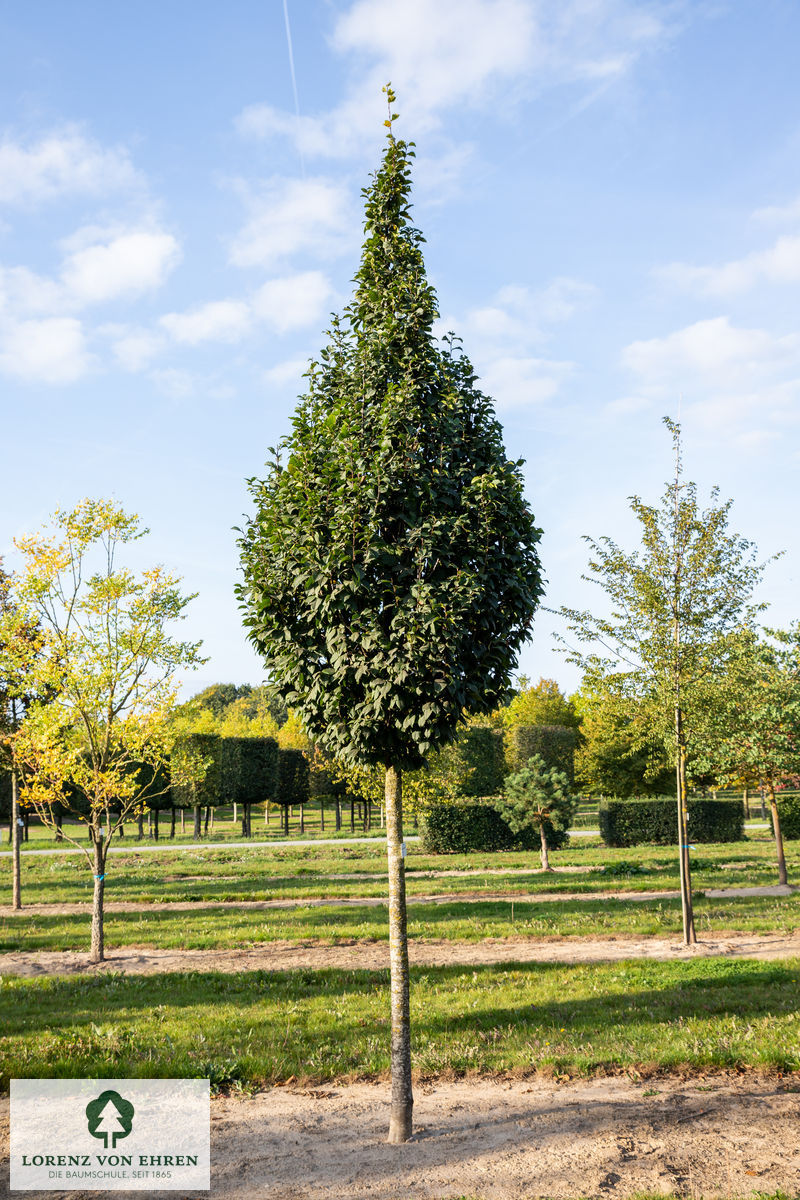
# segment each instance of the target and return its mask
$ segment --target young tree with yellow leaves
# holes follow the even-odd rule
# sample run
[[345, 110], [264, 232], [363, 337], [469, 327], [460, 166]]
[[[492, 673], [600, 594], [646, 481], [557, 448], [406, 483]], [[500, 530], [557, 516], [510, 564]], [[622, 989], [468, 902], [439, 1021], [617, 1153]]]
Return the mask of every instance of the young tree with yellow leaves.
[[[56, 511], [49, 529], [15, 541], [25, 564], [14, 580], [14, 606], [0, 618], [0, 667], [25, 679], [25, 690], [48, 701], [33, 701], [14, 739], [16, 756], [25, 768], [21, 795], [47, 826], [56, 826], [55, 809], [59, 805], [87, 826], [89, 846], [64, 832], [65, 839], [82, 849], [94, 879], [91, 943], [91, 961], [104, 959], [103, 906], [108, 849], [117, 831], [140, 808], [153, 772], [165, 759], [169, 734], [167, 717], [175, 699], [173, 682], [176, 669], [200, 665], [199, 643], [179, 642], [167, 632], [172, 622], [181, 619], [191, 598], [180, 593], [177, 578], [158, 567], [137, 574], [116, 562], [122, 548], [146, 535], [136, 516], [127, 514], [113, 502], [86, 499], [70, 512]], [[38, 627], [36, 646], [22, 631]]]

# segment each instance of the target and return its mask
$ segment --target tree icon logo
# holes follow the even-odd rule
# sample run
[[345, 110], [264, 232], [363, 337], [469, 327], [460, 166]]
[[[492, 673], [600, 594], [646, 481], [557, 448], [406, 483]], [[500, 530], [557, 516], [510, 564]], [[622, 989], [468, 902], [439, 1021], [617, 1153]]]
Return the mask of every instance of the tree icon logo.
[[135, 1107], [130, 1101], [126, 1100], [113, 1090], [106, 1090], [87, 1105], [86, 1112], [89, 1132], [95, 1137], [104, 1139], [104, 1149], [115, 1148], [117, 1140], [128, 1136], [131, 1132]]

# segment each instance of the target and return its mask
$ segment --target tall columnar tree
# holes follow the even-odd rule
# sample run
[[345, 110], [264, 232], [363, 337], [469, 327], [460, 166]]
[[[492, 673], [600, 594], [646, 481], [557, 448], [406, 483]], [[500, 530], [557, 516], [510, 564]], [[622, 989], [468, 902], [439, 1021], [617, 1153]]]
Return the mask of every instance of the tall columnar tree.
[[341, 317], [333, 319], [329, 343], [307, 372], [308, 388], [294, 415], [292, 432], [273, 454], [266, 478], [249, 483], [256, 509], [240, 540], [245, 581], [239, 590], [250, 635], [284, 700], [296, 707], [312, 739], [336, 757], [359, 765], [381, 764], [385, 781], [389, 886], [392, 1052], [392, 1107], [388, 1140], [399, 1143], [410, 1137], [412, 1109], [409, 1006], [401, 784], [402, 772], [422, 766], [433, 749], [453, 739], [465, 713], [488, 712], [504, 698], [520, 645], [527, 635], [543, 588], [536, 546], [540, 535], [524, 497], [520, 463], [508, 460], [490, 400], [479, 390], [472, 367], [451, 335], [440, 345], [432, 334], [438, 313], [435, 294], [425, 275], [420, 235], [409, 219], [411, 145], [394, 137], [391, 88], [388, 138], [380, 167], [365, 191], [365, 238], [354, 298]]
[[731, 501], [717, 504], [718, 490], [713, 488], [710, 508], [699, 509], [695, 483], [683, 481], [679, 424], [664, 418], [673, 438], [675, 470], [658, 508], [644, 503], [637, 495], [630, 498], [630, 506], [641, 527], [641, 551], [626, 552], [610, 538], [586, 539], [592, 551], [587, 579], [602, 588], [612, 611], [603, 617], [564, 607], [560, 611], [576, 639], [597, 649], [568, 648], [569, 657], [585, 669], [587, 687], [611, 686], [617, 695], [635, 703], [641, 716], [670, 751], [675, 769], [679, 833], [680, 872], [684, 939], [688, 945], [696, 941], [692, 906], [687, 801], [687, 765], [696, 733], [703, 727], [711, 683], [724, 675], [730, 652], [729, 633], [738, 626], [751, 626], [760, 607], [751, 601], [766, 564], [758, 564], [754, 544], [727, 530]]

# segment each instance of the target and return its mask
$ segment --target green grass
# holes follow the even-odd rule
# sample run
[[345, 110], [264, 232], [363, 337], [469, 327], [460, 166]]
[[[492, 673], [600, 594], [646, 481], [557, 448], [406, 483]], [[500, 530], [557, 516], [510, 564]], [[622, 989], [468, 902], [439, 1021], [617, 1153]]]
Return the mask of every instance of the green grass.
[[[640, 1073], [729, 1067], [792, 1072], [800, 1069], [800, 960], [773, 963], [715, 960], [667, 962], [417, 969], [412, 971], [412, 1022], [415, 1071], [420, 1075], [513, 1072], [579, 1076], [622, 1071]], [[209, 1076], [216, 1085], [258, 1086], [294, 1078], [305, 1081], [364, 1079], [386, 1074], [389, 1063], [388, 971], [299, 970], [290, 974], [253, 972], [231, 975], [207, 973], [129, 977], [114, 975], [27, 980], [4, 978], [0, 984], [0, 1077], [5, 1087], [9, 1077]]]
[[[378, 843], [355, 845], [244, 848], [240, 842], [218, 850], [200, 846], [178, 851], [168, 846], [155, 852], [115, 855], [108, 858], [107, 900], [151, 901], [215, 900], [381, 896], [385, 894], [385, 845]], [[587, 873], [538, 873], [538, 856], [530, 852], [434, 856], [425, 854], [417, 843], [409, 846], [407, 883], [409, 895], [485, 892], [511, 895], [534, 892], [586, 892], [609, 889], [630, 891], [675, 890], [679, 885], [675, 848], [645, 847], [617, 850], [579, 842], [553, 856], [554, 865], [588, 867]], [[693, 883], [699, 889], [776, 883], [773, 842], [766, 836], [739, 843], [699, 847], [694, 855]], [[24, 898], [28, 903], [89, 901], [93, 881], [84, 859], [76, 855], [26, 856], [23, 860]], [[786, 844], [790, 877], [800, 879], [800, 841]], [[11, 859], [0, 859], [0, 888], [10, 888]], [[455, 876], [426, 877], [425, 873], [446, 870], [479, 872]], [[526, 868], [525, 874], [479, 874], [491, 871], [515, 871]]]
[[[290, 909], [252, 910], [212, 908], [195, 912], [162, 910], [126, 913], [108, 912], [105, 922], [107, 952], [122, 946], [199, 949], [232, 949], [280, 940], [335, 942], [364, 939], [382, 941], [388, 940], [387, 906], [332, 905], [302, 906]], [[511, 899], [430, 903], [410, 900], [408, 930], [410, 938], [437, 938], [466, 942], [509, 937], [634, 936], [679, 934], [682, 925], [679, 900], [633, 902], [617, 900], [534, 902], [514, 901], [512, 914]], [[759, 932], [791, 932], [800, 929], [800, 893], [789, 897], [754, 897], [720, 900], [697, 898], [695, 908], [698, 935], [708, 931], [735, 930]], [[23, 912], [0, 920], [0, 951], [25, 950], [87, 950], [90, 916]]]

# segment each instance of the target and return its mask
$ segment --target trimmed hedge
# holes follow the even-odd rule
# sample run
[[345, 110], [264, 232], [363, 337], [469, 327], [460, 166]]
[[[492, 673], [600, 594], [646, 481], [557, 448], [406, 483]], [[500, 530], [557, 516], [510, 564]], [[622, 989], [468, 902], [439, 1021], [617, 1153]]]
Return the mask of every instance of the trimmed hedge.
[[[600, 805], [599, 814], [601, 837], [607, 846], [624, 847], [642, 844], [678, 845], [677, 802], [676, 797], [659, 797], [648, 799], [603, 800]], [[718, 843], [744, 840], [744, 810], [740, 800], [717, 800], [689, 799], [688, 804], [688, 822], [689, 838], [692, 843]]]
[[440, 752], [442, 759], [450, 757], [461, 779], [460, 790], [465, 797], [480, 797], [497, 795], [502, 789], [505, 763], [502, 731], [482, 726], [470, 726], [460, 732], [455, 742]]
[[[781, 796], [776, 796], [782, 836], [786, 840], [800, 840], [800, 796]], [[774, 828], [770, 807], [770, 825], [774, 835]]]
[[227, 801], [248, 805], [260, 803], [274, 796], [277, 778], [278, 760], [278, 745], [276, 739], [269, 737], [223, 737], [222, 742], [221, 765], [221, 784], [223, 793]]
[[310, 774], [309, 765], [304, 753], [296, 749], [279, 749], [277, 763], [277, 776], [274, 799], [278, 804], [287, 807], [308, 803], [310, 796]]
[[[541, 845], [538, 830], [527, 829], [518, 834], [513, 833], [498, 811], [489, 804], [443, 804], [431, 806], [422, 819], [422, 847], [428, 853], [440, 854], [449, 853], [492, 852], [512, 849], [537, 850]], [[554, 828], [548, 820], [545, 825], [548, 847], [552, 850], [562, 848], [568, 840], [568, 833]]]
[[[172, 792], [173, 801], [177, 807], [216, 806], [222, 802], [221, 792], [222, 772], [221, 766], [222, 750], [222, 740], [219, 735], [208, 733], [193, 733], [179, 739], [176, 743], [171, 756]], [[191, 774], [195, 762], [199, 759], [210, 759], [204, 778], [192, 781], [180, 778], [183, 773]]]
[[520, 725], [510, 728], [509, 733], [508, 768], [512, 773], [522, 769], [533, 756], [539, 755], [547, 766], [561, 771], [567, 776], [570, 788], [574, 790], [574, 758], [577, 735], [575, 730], [564, 726], [552, 725]]

